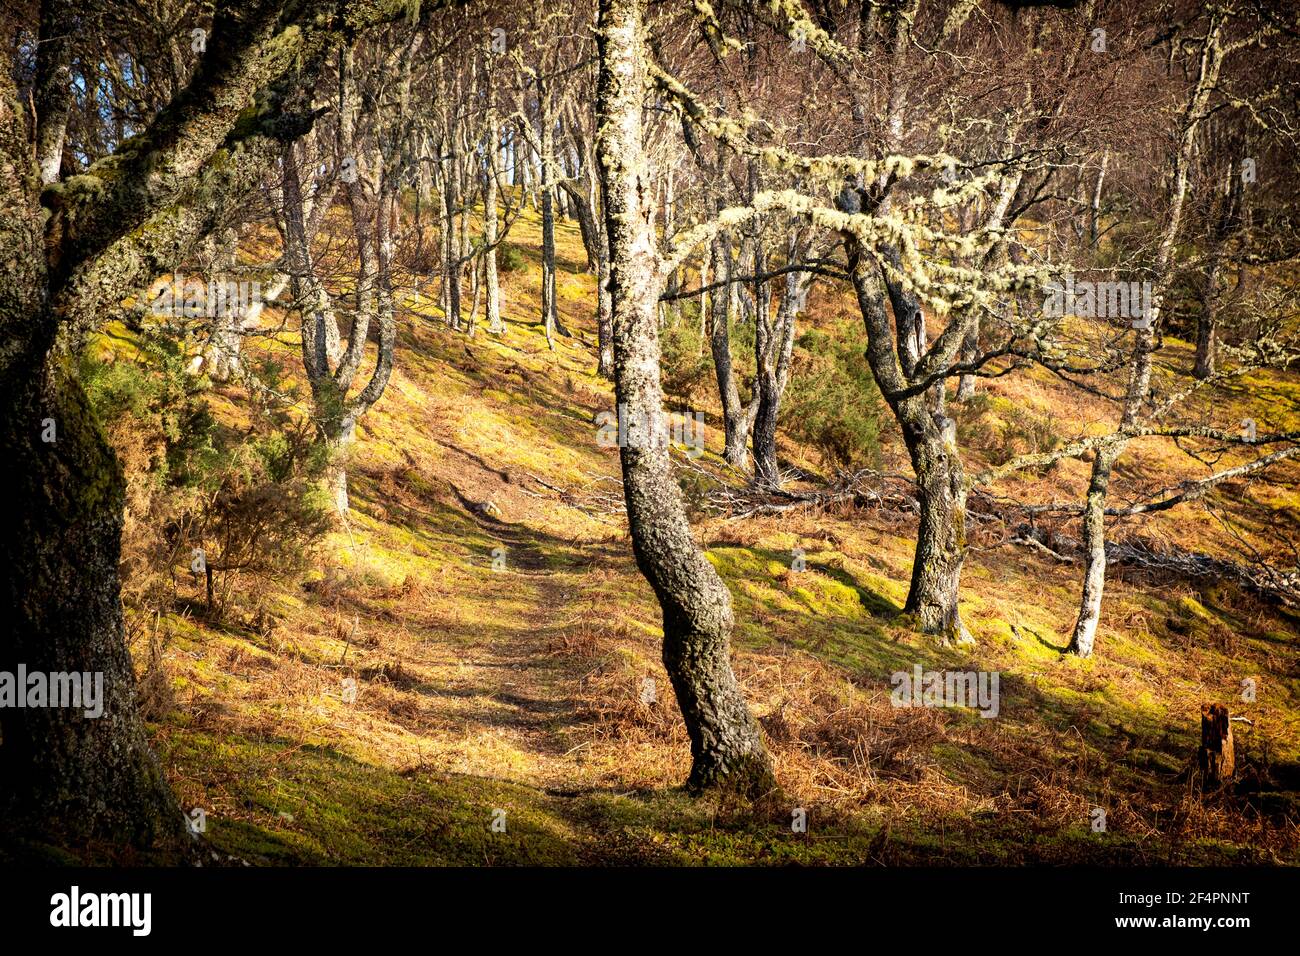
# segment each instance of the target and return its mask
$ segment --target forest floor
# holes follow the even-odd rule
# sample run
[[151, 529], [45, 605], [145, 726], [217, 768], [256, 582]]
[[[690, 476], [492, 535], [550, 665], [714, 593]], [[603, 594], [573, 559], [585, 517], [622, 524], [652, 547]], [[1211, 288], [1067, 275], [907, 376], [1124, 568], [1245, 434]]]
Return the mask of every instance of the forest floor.
[[[682, 470], [699, 538], [735, 596], [734, 666], [772, 749], [782, 791], [755, 808], [684, 795], [690, 749], [659, 659], [659, 615], [652, 593], [634, 565], [623, 518], [617, 452], [596, 442], [595, 414], [614, 405], [610, 386], [594, 376], [593, 276], [580, 271], [580, 240], [573, 224], [561, 222], [559, 292], [563, 319], [573, 333], [550, 352], [536, 318], [539, 287], [537, 219], [530, 211], [512, 231], [526, 267], [505, 277], [504, 336], [456, 334], [426, 302], [426, 317], [404, 321], [392, 380], [381, 402], [362, 420], [350, 471], [351, 511], [304, 585], [239, 595], [219, 622], [205, 619], [197, 589], [137, 636], [155, 629], [170, 690], [150, 725], [156, 748], [185, 809], [203, 807], [212, 854], [258, 864], [1300, 863], [1300, 620], [1226, 584], [1112, 568], [1096, 656], [1086, 662], [1063, 654], [1077, 601], [1079, 567], [1011, 543], [975, 543], [963, 577], [963, 614], [977, 644], [941, 650], [900, 619], [912, 558], [915, 518], [886, 510], [846, 508], [735, 520], [698, 508], [704, 489], [743, 482], [723, 467], [715, 407], [708, 417], [706, 454]], [[965, 709], [892, 707], [890, 674], [921, 668], [999, 672], [1001, 696], [996, 720]], [[1202, 796], [1191, 783], [1204, 701], [1222, 702], [1254, 723], [1235, 725], [1241, 781], [1233, 792]], [[1062, 427], [1104, 417], [1047, 381], [1007, 378], [988, 382], [984, 415], [1030, 407]], [[1300, 381], [1264, 380], [1248, 395], [1216, 394], [1224, 419], [1300, 423]], [[1229, 550], [1210, 516], [1191, 506], [1139, 528], [1150, 540], [1192, 542], [1210, 554]], [[1021, 475], [1000, 489], [1044, 500], [1079, 500], [1087, 463], [1066, 462], [1045, 477]], [[1178, 459], [1134, 456], [1124, 466], [1157, 488], [1185, 477]], [[849, 302], [822, 304], [807, 322], [833, 323], [851, 315]], [[1275, 519], [1300, 528], [1295, 488]], [[782, 444], [789, 461], [816, 470], [807, 450]], [[790, 571], [793, 548], [806, 551], [807, 571]], [[883, 436], [893, 463], [900, 462], [897, 435]], [[1240, 700], [1245, 679], [1256, 681], [1256, 701]], [[279, 345], [291, 363], [297, 346], [288, 334]], [[792, 829], [796, 808], [806, 813], [806, 833]], [[1171, 360], [1187, 361], [1187, 347], [1174, 342]], [[133, 647], [144, 670], [149, 641]]]

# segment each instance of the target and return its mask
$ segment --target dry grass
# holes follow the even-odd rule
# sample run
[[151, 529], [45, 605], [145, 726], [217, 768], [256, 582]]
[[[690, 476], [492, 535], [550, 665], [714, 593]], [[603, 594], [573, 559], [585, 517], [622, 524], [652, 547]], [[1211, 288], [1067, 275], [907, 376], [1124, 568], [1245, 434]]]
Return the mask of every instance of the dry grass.
[[[134, 648], [169, 773], [187, 806], [205, 806], [231, 847], [276, 844], [287, 858], [391, 858], [398, 839], [361, 812], [354, 790], [316, 768], [322, 754], [341, 755], [363, 780], [383, 781], [382, 814], [415, 815], [437, 781], [465, 780], [458, 802], [510, 783], [512, 800], [540, 814], [570, 844], [611, 826], [641, 847], [671, 839], [678, 825], [655, 814], [689, 771], [689, 744], [660, 661], [658, 608], [632, 560], [622, 519], [591, 503], [617, 496], [617, 457], [596, 444], [591, 413], [613, 403], [606, 384], [593, 378], [591, 299], [571, 293], [561, 298], [562, 319], [579, 334], [549, 353], [534, 318], [537, 275], [528, 269], [506, 278], [507, 335], [464, 341], [433, 320], [407, 320], [392, 382], [382, 402], [364, 420], [352, 470], [353, 514], [331, 539], [320, 569], [298, 588], [239, 593], [220, 628], [177, 612], [137, 627]], [[1296, 622], [1232, 589], [1124, 572], [1112, 576], [1097, 660], [1083, 663], [1060, 656], [1076, 593], [1075, 569], [1010, 546], [971, 553], [963, 610], [980, 643], [968, 659], [938, 653], [896, 616], [910, 568], [913, 518], [842, 507], [825, 513], [696, 524], [731, 588], [737, 610], [735, 668], [771, 748], [786, 807], [806, 807], [827, 827], [874, 829], [861, 858], [902, 861], [899, 835], [986, 831], [986, 858], [1022, 859], [1025, 834], [1065, 835], [1088, 847], [1092, 809], [1105, 808], [1108, 831], [1163, 859], [1213, 840], [1231, 851], [1295, 860], [1300, 849], [1296, 813], [1255, 794], [1286, 789], [1275, 776], [1300, 760]], [[1191, 753], [1202, 699], [1230, 699], [1246, 675], [1268, 691], [1248, 708], [1256, 727], [1242, 736], [1243, 765], [1258, 781], [1239, 793], [1203, 799], [1178, 772]], [[889, 674], [912, 665], [1000, 671], [1004, 704], [999, 720], [983, 720], [966, 711], [891, 706]], [[1104, 416], [1102, 407], [1047, 380], [1009, 376], [988, 386], [999, 400], [1046, 411], [1082, 432]], [[1061, 500], [1079, 497], [1087, 465], [1066, 462], [1045, 477], [1014, 477], [995, 489], [1001, 493]], [[1141, 534], [1209, 551], [1228, 547], [1213, 526], [1184, 510], [1143, 525]], [[1159, 447], [1134, 458], [1125, 487], [1161, 487], [1191, 473], [1179, 452]], [[637, 826], [595, 822], [572, 804], [551, 805], [553, 792], [602, 801], [609, 794], [639, 794]], [[577, 229], [564, 224], [560, 258], [577, 259]], [[530, 249], [538, 231], [530, 215], [510, 239]], [[806, 550], [811, 570], [794, 575], [787, 560], [796, 545]], [[829, 321], [842, 303], [816, 303], [810, 322]], [[890, 442], [885, 468], [902, 468], [901, 448]], [[505, 548], [507, 571], [492, 571], [492, 548]], [[236, 402], [216, 397], [219, 414], [238, 415]], [[305, 808], [334, 800], [318, 824]], [[591, 291], [592, 276], [561, 284]], [[710, 454], [703, 466], [728, 481]], [[492, 502], [486, 516], [465, 503]]]

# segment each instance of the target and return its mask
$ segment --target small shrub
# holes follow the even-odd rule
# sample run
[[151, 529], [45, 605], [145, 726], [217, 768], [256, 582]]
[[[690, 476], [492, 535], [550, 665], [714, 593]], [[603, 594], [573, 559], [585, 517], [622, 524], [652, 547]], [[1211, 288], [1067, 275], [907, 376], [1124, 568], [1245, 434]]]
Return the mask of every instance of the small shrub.
[[522, 252], [517, 246], [507, 242], [502, 242], [497, 249], [497, 263], [498, 271], [504, 273], [512, 273], [524, 269], [526, 265], [526, 260]]
[[[1003, 440], [997, 464], [1002, 464], [1021, 454], [1043, 454], [1055, 450], [1061, 441], [1050, 418], [1037, 414], [1017, 405], [1008, 412], [1003, 431]], [[1029, 470], [1041, 476], [1051, 471], [1054, 464]]]
[[660, 333], [662, 380], [663, 392], [669, 396], [688, 400], [707, 379], [712, 367], [711, 354], [700, 331], [697, 314], [684, 309], [680, 319], [671, 319], [665, 323]]
[[841, 469], [876, 467], [880, 460], [880, 426], [883, 410], [881, 397], [863, 357], [853, 329], [845, 329], [835, 336], [813, 329], [799, 338], [789, 386], [783, 404], [781, 419], [787, 432], [815, 450], [826, 467]]
[[[306, 569], [314, 544], [328, 531], [330, 510], [318, 487], [327, 463], [309, 422], [280, 405], [249, 399], [248, 424], [237, 428], [220, 425], [208, 409], [204, 380], [186, 373], [183, 353], [176, 342], [157, 334], [140, 339], [137, 358], [103, 360], [87, 354], [81, 362], [82, 382], [123, 467], [128, 487], [123, 539], [124, 600], [139, 610], [161, 610], [175, 595], [177, 580], [191, 576], [194, 550], [201, 548], [221, 593], [212, 610], [219, 613], [236, 580], [243, 576], [262, 583], [296, 575]], [[252, 370], [266, 384], [284, 394], [278, 367], [271, 364]], [[195, 585], [205, 591], [204, 575], [194, 574]]]

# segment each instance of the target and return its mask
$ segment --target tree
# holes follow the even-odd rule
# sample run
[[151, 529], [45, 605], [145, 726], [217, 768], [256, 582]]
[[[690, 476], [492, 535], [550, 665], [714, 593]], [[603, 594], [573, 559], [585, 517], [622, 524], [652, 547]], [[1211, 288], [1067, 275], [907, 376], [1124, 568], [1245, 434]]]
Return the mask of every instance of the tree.
[[[0, 670], [103, 673], [104, 714], [95, 720], [69, 708], [0, 709], [0, 803], [7, 826], [30, 821], [32, 830], [69, 845], [96, 838], [178, 854], [189, 844], [186, 824], [151, 753], [135, 708], [134, 676], [124, 637], [118, 573], [123, 497], [122, 474], [87, 403], [71, 359], [98, 322], [191, 250], [216, 226], [227, 206], [255, 188], [287, 143], [308, 131], [316, 115], [286, 107], [288, 92], [311, 83], [313, 71], [340, 34], [403, 15], [399, 4], [365, 3], [343, 9], [325, 0], [295, 4], [261, 0], [220, 5], [192, 74], [139, 132], [116, 143], [111, 154], [42, 188], [32, 144], [56, 142], [72, 86], [61, 84], [60, 44], [37, 46], [38, 76], [52, 77], [41, 96], [46, 108], [28, 131], [24, 99], [15, 84], [15, 46], [6, 43], [0, 79], [0, 253], [9, 274], [0, 287], [0, 321], [5, 347], [0, 355], [0, 448], [10, 465], [12, 504], [2, 524], [5, 547], [29, 559], [6, 565], [0, 596], [12, 615], [0, 653]], [[60, 36], [76, 35], [79, 15], [70, 4], [50, 3], [42, 13], [49, 30]]]
[[1083, 517], [1084, 572], [1080, 608], [1068, 648], [1082, 658], [1092, 655], [1099, 623], [1106, 571], [1105, 520], [1108, 493], [1114, 466], [1127, 447], [1130, 430], [1138, 425], [1151, 395], [1153, 356], [1159, 347], [1160, 322], [1176, 269], [1176, 244], [1183, 227], [1198, 136], [1218, 87], [1224, 62], [1228, 56], [1258, 43], [1264, 34], [1256, 31], [1234, 41], [1225, 37], [1225, 15], [1216, 9], [1209, 12], [1195, 46], [1194, 78], [1179, 116], [1174, 148], [1169, 156], [1171, 188], [1167, 208], [1163, 215], [1151, 275], [1151, 305], [1136, 332], [1128, 368], [1128, 380], [1121, 408], [1120, 427], [1109, 441], [1095, 449]]
[[663, 660], [691, 739], [693, 762], [688, 785], [694, 789], [721, 786], [754, 796], [773, 787], [773, 772], [757, 724], [748, 709], [729, 662], [729, 642], [734, 620], [728, 588], [694, 542], [663, 437], [657, 318], [658, 301], [666, 279], [665, 264], [657, 254], [642, 129], [642, 105], [646, 75], [644, 0], [599, 0], [599, 57], [597, 148], [604, 190], [614, 333], [615, 392], [631, 426], [620, 453], [627, 511], [637, 565], [653, 588], [663, 613]]

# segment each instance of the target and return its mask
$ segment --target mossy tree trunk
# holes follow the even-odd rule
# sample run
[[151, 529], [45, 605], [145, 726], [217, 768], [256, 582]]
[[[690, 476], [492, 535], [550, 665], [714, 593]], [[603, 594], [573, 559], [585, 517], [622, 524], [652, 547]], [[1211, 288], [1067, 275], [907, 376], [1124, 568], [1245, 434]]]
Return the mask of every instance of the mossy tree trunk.
[[899, 416], [916, 476], [920, 518], [909, 591], [904, 611], [918, 616], [923, 632], [938, 635], [944, 644], [962, 643], [971, 639], [961, 619], [959, 608], [959, 588], [966, 550], [965, 514], [966, 504], [965, 475], [955, 437], [955, 423], [926, 409]]
[[[99, 320], [189, 252], [266, 172], [282, 138], [301, 135], [311, 118], [284, 115], [274, 94], [251, 108], [253, 92], [324, 47], [323, 33], [307, 25], [326, 5], [307, 3], [286, 19], [278, 4], [228, 4], [215, 15], [206, 55], [185, 93], [163, 108], [146, 131], [121, 145], [109, 165], [92, 165], [83, 176], [50, 182], [41, 192], [34, 143], [40, 143], [45, 173], [53, 172], [53, 151], [64, 118], [57, 106], [37, 116], [34, 140], [27, 135], [26, 110], [13, 84], [13, 62], [0, 62], [0, 260], [8, 264], [0, 292], [0, 454], [6, 459], [11, 492], [0, 530], [6, 552], [24, 559], [5, 562], [0, 595], [10, 615], [0, 647], [0, 670], [102, 673], [102, 717], [86, 717], [84, 707], [0, 709], [0, 819], [13, 836], [84, 850], [93, 843], [110, 851], [131, 848], [179, 859], [193, 850], [186, 822], [149, 750], [136, 707], [132, 661], [125, 643], [118, 571], [124, 488], [122, 475], [75, 374], [77, 353]], [[47, 4], [48, 29], [64, 36], [75, 28], [69, 4]], [[59, 83], [57, 64], [39, 63], [37, 73]], [[58, 43], [38, 48], [38, 60], [58, 53]]]
[[[971, 640], [959, 613], [960, 578], [966, 552], [965, 515], [967, 487], [965, 473], [957, 445], [955, 423], [945, 415], [942, 401], [944, 376], [969, 329], [968, 323], [952, 323], [939, 340], [927, 348], [924, 319], [916, 298], [895, 279], [904, 268], [896, 250], [885, 247], [880, 270], [851, 235], [845, 237], [851, 275], [867, 335], [866, 359], [877, 384], [898, 423], [914, 469], [920, 514], [910, 586], [904, 612], [916, 615], [923, 631], [948, 644]], [[894, 317], [892, 325], [886, 306], [886, 291]]]
[[659, 422], [663, 420], [657, 309], [665, 278], [655, 247], [648, 173], [642, 140], [642, 106], [645, 75], [643, 0], [600, 0], [599, 12], [598, 154], [604, 183], [605, 225], [609, 239], [614, 332], [615, 386], [618, 401], [626, 407], [631, 427], [621, 458], [627, 511], [637, 565], [654, 590], [663, 613], [663, 659], [691, 740], [693, 763], [688, 785], [694, 790], [722, 787], [755, 797], [775, 785], [770, 761], [731, 667], [729, 643], [734, 621], [728, 589], [694, 541]]
[[0, 817], [13, 830], [53, 845], [78, 845], [91, 838], [114, 844], [157, 849], [170, 856], [184, 852], [188, 840], [181, 813], [150, 750], [136, 711], [134, 671], [124, 639], [118, 572], [124, 488], [122, 473], [95, 420], [79, 383], [63, 370], [72, 363], [63, 348], [42, 355], [30, 352], [0, 383], [2, 447], [11, 483], [3, 539], [10, 554], [23, 554], [23, 561], [6, 561], [0, 600], [8, 610], [5, 641], [0, 646], [0, 671], [14, 673], [20, 664], [29, 672], [102, 674], [102, 717], [87, 717], [83, 708], [35, 707], [0, 709]]

